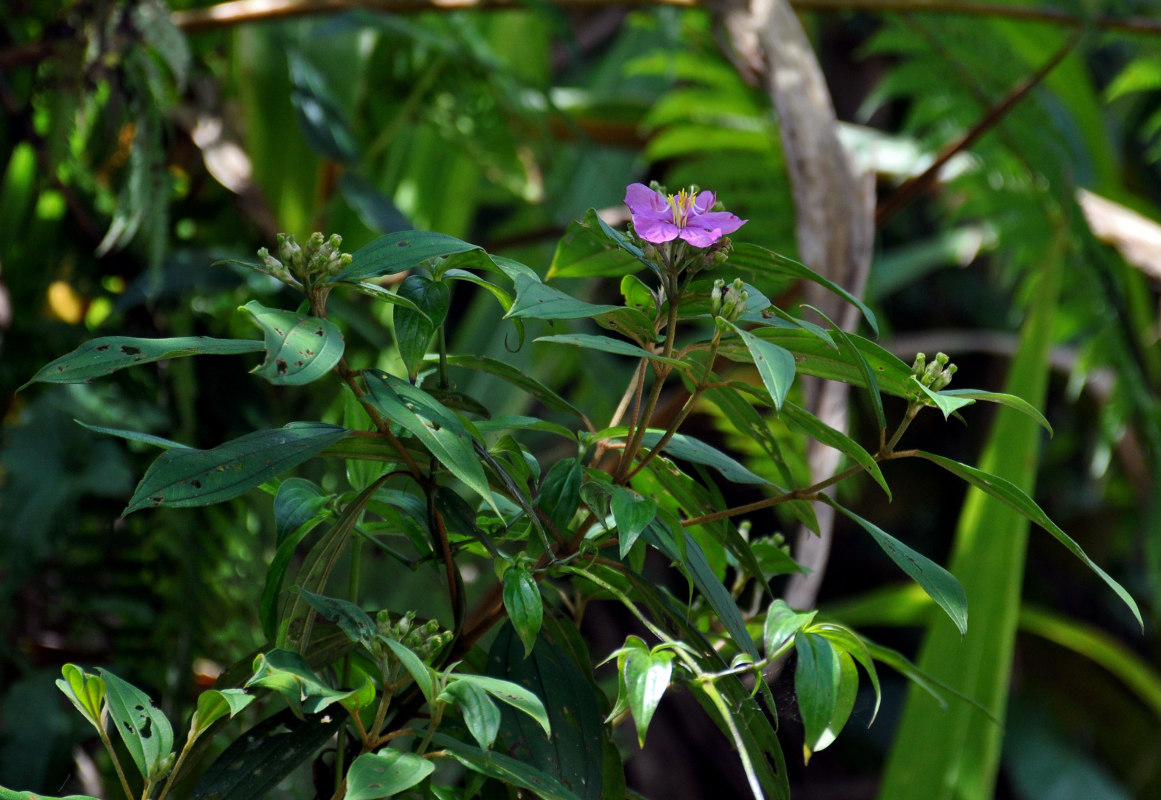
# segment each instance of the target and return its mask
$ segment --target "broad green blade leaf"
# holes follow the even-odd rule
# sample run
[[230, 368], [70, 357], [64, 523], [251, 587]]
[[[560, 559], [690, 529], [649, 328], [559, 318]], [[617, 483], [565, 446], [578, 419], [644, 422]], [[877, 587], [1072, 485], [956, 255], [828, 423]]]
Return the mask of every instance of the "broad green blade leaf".
[[878, 335], [877, 319], [873, 313], [862, 301], [846, 290], [800, 263], [762, 247], [749, 243], [740, 242], [735, 244], [730, 255], [730, 259], [749, 269], [758, 269], [776, 275], [783, 275], [811, 281], [824, 287], [857, 307], [876, 336]]
[[574, 298], [570, 295], [548, 286], [538, 279], [523, 275], [518, 275], [515, 280], [516, 299], [504, 318], [559, 319], [578, 319], [595, 317], [599, 314], [616, 311], [622, 307], [613, 305], [592, 304]]
[[503, 603], [513, 626], [525, 647], [525, 656], [530, 655], [541, 627], [543, 619], [543, 604], [538, 585], [530, 570], [521, 565], [513, 565], [503, 573]]
[[326, 516], [321, 513], [335, 495], [325, 493], [313, 482], [303, 478], [292, 477], [281, 482], [275, 495], [273, 507], [276, 533], [276, 541], [279, 545], [302, 525], [315, 518], [321, 519]]
[[812, 748], [812, 752], [817, 752], [829, 746], [839, 735], [849, 719], [857, 697], [859, 680], [857, 667], [850, 654], [844, 650], [835, 647], [840, 671], [835, 709], [822, 735]]
[[262, 797], [290, 773], [312, 759], [314, 753], [333, 737], [346, 718], [344, 714], [323, 714], [299, 720], [287, 708], [269, 717], [234, 740], [199, 780], [191, 796], [191, 800], [252, 800]]
[[828, 425], [803, 408], [793, 403], [786, 403], [782, 409], [782, 417], [791, 425], [803, 431], [821, 443], [840, 451], [865, 468], [868, 473], [882, 488], [890, 501], [891, 493], [878, 464], [868, 451], [844, 433]]
[[490, 749], [499, 732], [501, 723], [501, 713], [499, 707], [483, 689], [469, 682], [452, 679], [440, 694], [438, 699], [456, 706], [459, 710], [470, 733], [482, 749]]
[[[719, 450], [691, 436], [679, 433], [672, 436], [665, 446], [664, 452], [671, 457], [710, 467], [717, 471], [728, 480], [735, 483], [770, 485], [768, 481], [752, 472], [737, 461]], [[643, 442], [646, 447], [654, 447], [664, 432], [651, 429], [643, 436]]]
[[451, 297], [450, 287], [444, 281], [435, 281], [427, 274], [410, 274], [399, 286], [397, 295], [411, 300], [420, 311], [412, 311], [405, 307], [396, 308], [393, 317], [394, 329], [398, 350], [410, 377], [415, 378], [435, 331], [445, 321]]
[[[532, 397], [538, 400], [550, 409], [571, 414], [583, 419], [585, 415], [574, 405], [525, 372], [497, 359], [476, 355], [449, 355], [446, 360], [449, 366], [478, 370], [495, 376], [523, 390]], [[431, 358], [428, 363], [435, 363], [435, 358]]]
[[888, 534], [876, 525], [850, 511], [828, 497], [823, 499], [868, 532], [876, 542], [899, 567], [922, 587], [927, 594], [946, 612], [963, 636], [967, 630], [967, 600], [963, 587], [955, 576], [942, 567]]
[[560, 533], [567, 531], [571, 520], [579, 508], [581, 488], [584, 476], [583, 468], [578, 458], [561, 459], [553, 464], [543, 479], [536, 501], [536, 506], [551, 522]]
[[992, 497], [996, 498], [1045, 530], [1060, 542], [1108, 585], [1127, 606], [1144, 631], [1143, 619], [1137, 603], [1127, 591], [1088, 556], [1081, 547], [1047, 516], [1045, 512], [1022, 490], [1012, 482], [1004, 478], [944, 457], [920, 451], [919, 456], [935, 463]]
[[799, 631], [810, 625], [818, 611], [797, 612], [792, 609], [780, 598], [776, 598], [770, 605], [767, 611], [763, 629], [763, 641], [766, 652], [768, 658], [792, 640]]
[[262, 364], [251, 371], [276, 385], [304, 385], [326, 376], [342, 357], [345, 347], [342, 331], [329, 320], [288, 311], [268, 308], [253, 300], [239, 308], [251, 314], [254, 322], [264, 331], [266, 356]]
[[956, 396], [941, 392], [934, 392], [913, 376], [913, 381], [930, 401], [941, 411], [946, 419], [950, 418], [951, 414], [963, 407], [974, 404], [975, 400], [968, 397]]
[[103, 729], [102, 710], [106, 693], [105, 681], [99, 676], [87, 673], [72, 663], [62, 666], [62, 678], [55, 681], [56, 685], [89, 723], [99, 730]]
[[199, 694], [196, 709], [190, 724], [190, 739], [197, 738], [217, 720], [227, 715], [232, 718], [251, 703], [255, 698], [241, 689], [228, 688], [223, 690], [209, 689]]
[[20, 792], [0, 787], [0, 800], [100, 800], [89, 795], [71, 795], [59, 797], [52, 797], [38, 793], [28, 792]]
[[456, 477], [482, 497], [498, 514], [484, 470], [474, 448], [472, 436], [460, 418], [424, 391], [387, 373], [366, 370], [363, 375], [370, 392], [369, 399], [383, 415], [413, 434], [434, 457]]
[[686, 363], [676, 359], [666, 357], [643, 348], [630, 342], [600, 335], [586, 334], [558, 334], [539, 337], [533, 341], [540, 342], [551, 342], [570, 345], [582, 348], [637, 358], [644, 358], [682, 368], [689, 368]]
[[432, 738], [432, 742], [469, 770], [497, 779], [509, 785], [523, 788], [546, 800], [581, 800], [578, 796], [551, 775], [499, 751], [485, 751], [467, 744], [445, 734], [435, 733]]
[[830, 326], [828, 337], [833, 333], [833, 338], [839, 350], [844, 356], [861, 374], [862, 379], [861, 383], [867, 388], [876, 418], [877, 424], [880, 430], [886, 430], [887, 424], [877, 377], [866, 357], [859, 349], [851, 335], [842, 329], [831, 320], [820, 310], [811, 306], [804, 306], [812, 310], [825, 320]]
[[654, 499], [642, 497], [626, 487], [614, 487], [610, 503], [610, 508], [617, 526], [620, 555], [623, 560], [639, 536], [654, 519], [657, 512], [657, 503]]
[[1014, 409], [1032, 418], [1051, 435], [1053, 431], [1051, 425], [1040, 411], [1024, 399], [1015, 395], [998, 392], [992, 392], [966, 388], [964, 389], [944, 389], [937, 393], [939, 395], [995, 403]]
[[878, 715], [881, 699], [881, 688], [872, 655], [866, 642], [851, 630], [843, 626], [827, 622], [823, 622], [810, 627], [810, 632], [819, 634], [829, 639], [840, 653], [848, 654], [863, 667], [871, 681], [875, 694], [875, 704], [870, 725]]
[[234, 498], [305, 461], [348, 435], [349, 431], [338, 426], [306, 422], [289, 424], [283, 428], [254, 432], [208, 450], [175, 449], [162, 453], [147, 470], [123, 514], [146, 508], [161, 506], [184, 507], [214, 504]]
[[829, 730], [838, 705], [842, 672], [838, 655], [831, 643], [824, 637], [815, 634], [799, 631], [794, 638], [797, 657], [795, 672], [795, 690], [805, 731], [804, 760], [808, 762], [813, 752], [820, 748], [819, 744], [829, 738]]
[[380, 636], [380, 640], [389, 647], [415, 681], [429, 703], [434, 700], [435, 678], [431, 669], [410, 649], [401, 643], [388, 637]]
[[[322, 514], [316, 514], [304, 519], [294, 528], [284, 532], [280, 529], [278, 533], [278, 547], [267, 571], [259, 607], [259, 616], [265, 636], [272, 641], [276, 638], [278, 626], [278, 603], [285, 575], [298, 545], [307, 534], [326, 517]], [[291, 481], [284, 481], [275, 497], [275, 513], [277, 522], [279, 507], [279, 498], [282, 494], [282, 489]]]
[[329, 597], [298, 587], [298, 591], [312, 608], [329, 620], [337, 623], [352, 642], [358, 642], [368, 647], [378, 634], [378, 629], [374, 621], [359, 606], [344, 599]]
[[347, 784], [345, 800], [378, 800], [396, 795], [418, 784], [434, 771], [435, 767], [432, 761], [416, 754], [386, 748], [376, 753], [364, 753], [353, 761], [346, 776]]
[[216, 339], [207, 337], [188, 337], [157, 339], [122, 337], [104, 337], [89, 341], [72, 352], [53, 361], [39, 370], [20, 390], [36, 382], [57, 383], [80, 383], [110, 374], [124, 368], [165, 359], [197, 355], [221, 354], [232, 355], [263, 351], [265, 343], [255, 340]]
[[569, 620], [556, 620], [549, 617], [530, 655], [526, 657], [523, 646], [511, 625], [506, 623], [499, 631], [489, 652], [487, 671], [490, 675], [525, 686], [544, 701], [552, 732], [551, 737], [529, 716], [506, 706], [502, 710], [501, 734], [509, 746], [508, 754], [553, 776], [585, 800], [599, 800], [607, 768], [602, 755], [608, 742], [598, 698], [604, 698], [593, 679], [589, 654], [579, 633]]
[[[797, 328], [764, 327], [751, 330], [751, 335], [783, 347], [795, 355], [797, 371], [802, 374], [850, 383], [861, 388], [870, 388], [864, 368], [841, 349], [831, 346], [811, 332]], [[927, 400], [912, 379], [910, 367], [893, 354], [871, 341], [854, 334], [846, 334], [855, 349], [865, 360], [880, 390], [891, 395], [908, 399]], [[729, 355], [727, 346], [724, 342], [721, 351], [723, 355]]]
[[573, 220], [568, 226], [565, 234], [559, 241], [545, 280], [556, 278], [613, 277], [639, 271], [645, 263], [641, 251], [624, 240], [613, 239], [602, 229], [596, 211], [590, 208], [583, 222]]
[[483, 675], [465, 674], [457, 674], [455, 679], [468, 682], [482, 689], [495, 698], [509, 705], [530, 717], [538, 723], [547, 735], [551, 735], [551, 726], [544, 704], [537, 695], [519, 684], [509, 681]]
[[142, 776], [154, 780], [160, 779], [168, 769], [173, 745], [172, 727], [164, 714], [154, 706], [150, 698], [144, 692], [106, 670], [97, 669], [106, 684], [106, 699], [109, 716]]
[[377, 239], [354, 253], [349, 267], [333, 279], [333, 281], [356, 282], [386, 275], [397, 274], [431, 259], [480, 248], [451, 236], [439, 233], [418, 231], [403, 231], [386, 235]]
[[755, 336], [733, 323], [726, 323], [739, 336], [747, 349], [772, 400], [776, 410], [780, 410], [793, 381], [795, 370], [795, 360], [792, 354], [784, 348]]
[[358, 690], [350, 691], [336, 690], [324, 683], [314, 672], [305, 658], [296, 652], [282, 649], [274, 649], [256, 657], [253, 664], [253, 676], [245, 683], [245, 688], [258, 687], [270, 689], [282, 695], [289, 708], [299, 717], [318, 713], [332, 704], [357, 694]]
[[622, 675], [627, 694], [628, 703], [636, 726], [639, 746], [643, 748], [649, 723], [662, 697], [671, 682], [673, 653], [669, 651], [650, 652], [646, 650], [634, 648], [624, 655]]

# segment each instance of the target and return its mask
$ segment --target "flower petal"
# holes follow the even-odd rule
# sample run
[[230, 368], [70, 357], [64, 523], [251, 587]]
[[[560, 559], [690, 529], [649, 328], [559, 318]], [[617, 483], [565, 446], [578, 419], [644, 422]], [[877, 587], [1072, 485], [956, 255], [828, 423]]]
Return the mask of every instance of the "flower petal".
[[671, 218], [672, 214], [666, 197], [641, 183], [629, 184], [626, 191], [625, 202], [635, 216], [640, 215], [655, 219], [660, 217]]
[[728, 234], [736, 231], [749, 220], [741, 219], [729, 212], [710, 212], [689, 220], [689, 225], [711, 229], [720, 229], [720, 234]]
[[722, 230], [715, 228], [704, 228], [692, 224], [680, 230], [679, 237], [693, 246], [701, 248], [707, 247], [717, 241], [722, 235]]
[[647, 217], [638, 217], [634, 215], [634, 228], [637, 234], [641, 239], [656, 244], [671, 241], [685, 232], [672, 223], [672, 219], [654, 219]]
[[702, 216], [711, 210], [716, 200], [715, 192], [709, 191], [702, 191], [696, 198], [692, 204], [691, 213], [692, 216]]

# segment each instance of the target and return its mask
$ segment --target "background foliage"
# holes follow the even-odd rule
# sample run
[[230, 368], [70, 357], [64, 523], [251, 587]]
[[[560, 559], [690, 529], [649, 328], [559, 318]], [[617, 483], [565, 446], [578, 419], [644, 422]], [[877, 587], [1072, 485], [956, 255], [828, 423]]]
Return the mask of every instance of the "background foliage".
[[[194, 3], [24, 2], [0, 9], [0, 326], [0, 400], [4, 405], [0, 539], [0, 739], [0, 784], [53, 793], [75, 774], [83, 722], [59, 702], [53, 682], [65, 661], [108, 665], [152, 694], [173, 719], [186, 719], [207, 671], [233, 664], [266, 642], [254, 619], [275, 538], [269, 500], [255, 493], [219, 506], [118, 516], [155, 451], [73, 424], [136, 428], [203, 448], [293, 419], [326, 418], [319, 398], [241, 379], [233, 358], [179, 359], [89, 384], [14, 391], [45, 364], [95, 335], [252, 337], [250, 321], [229, 311], [252, 297], [277, 306], [278, 286], [249, 271], [210, 262], [250, 258], [279, 232], [341, 231], [346, 251], [403, 228], [444, 232], [544, 269], [569, 221], [620, 204], [626, 183], [643, 178], [711, 187], [748, 223], [744, 239], [794, 256], [793, 209], [771, 101], [723, 56], [710, 9], [532, 6], [513, 10], [322, 13], [212, 21]], [[957, 572], [974, 598], [1013, 597], [973, 616], [972, 631], [1013, 629], [1014, 657], [984, 658], [965, 694], [991, 693], [1005, 722], [1001, 763], [972, 770], [998, 769], [997, 798], [1109, 798], [1161, 796], [1161, 685], [1155, 618], [1161, 599], [1161, 518], [1154, 476], [1161, 473], [1157, 288], [1161, 251], [1155, 224], [1135, 238], [1125, 231], [1130, 210], [1158, 220], [1161, 64], [1155, 56], [1158, 27], [1147, 2], [1057, 3], [905, 13], [859, 2], [802, 6], [851, 149], [879, 175], [879, 240], [867, 294], [883, 325], [881, 343], [908, 361], [917, 350], [951, 352], [960, 368], [956, 384], [1034, 393], [1039, 382], [1055, 437], [1006, 430], [979, 406], [964, 412], [968, 427], [921, 417], [910, 435], [961, 461], [1010, 460], [1048, 513], [1137, 598], [1146, 616], [1146, 635], [1109, 592], [1048, 537], [1032, 536], [974, 571], [961, 484], [910, 461], [893, 466], [891, 503], [868, 480], [843, 488], [842, 502]], [[781, 715], [795, 797], [872, 797], [931, 797], [933, 726], [961, 724], [971, 752], [999, 731], [968, 704], [904, 710], [905, 685], [884, 676], [884, 707], [872, 728], [856, 724], [802, 771], [792, 706]], [[881, 589], [898, 578], [851, 521], [840, 520], [820, 607], [881, 642], [916, 656], [928, 613], [910, 589]], [[648, 796], [693, 797], [742, 779], [722, 740], [676, 698], [665, 700], [650, 730], [649, 746], [630, 764], [629, 783]], [[505, 357], [603, 419], [618, 401], [605, 388], [630, 367], [611, 358], [595, 381], [576, 354], [512, 348], [492, 299], [456, 300], [450, 350]], [[370, 364], [392, 344], [378, 310], [336, 297], [354, 356]], [[520, 411], [521, 396], [487, 375], [470, 374], [458, 386], [497, 410]], [[421, 581], [368, 587], [368, 605], [406, 607], [432, 589]], [[617, 620], [598, 620], [586, 634], [600, 658], [622, 643]], [[866, 442], [878, 433], [872, 409], [856, 394], [851, 434]], [[899, 187], [952, 147], [955, 155], [913, 195]], [[1032, 315], [1052, 272], [1060, 284], [1055, 314]], [[616, 287], [569, 277], [564, 284], [597, 302]], [[692, 422], [707, 435], [724, 427], [707, 406]], [[952, 654], [942, 678], [953, 685], [965, 662]], [[859, 698], [853, 721], [870, 721], [870, 699]], [[759, 455], [750, 442], [729, 441], [740, 454]]]

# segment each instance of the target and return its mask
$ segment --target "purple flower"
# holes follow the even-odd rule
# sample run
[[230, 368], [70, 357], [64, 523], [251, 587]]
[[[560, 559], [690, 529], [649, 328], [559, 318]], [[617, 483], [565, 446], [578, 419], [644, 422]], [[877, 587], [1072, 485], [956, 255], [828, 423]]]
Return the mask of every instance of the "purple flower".
[[625, 202], [631, 211], [635, 232], [645, 241], [659, 244], [679, 238], [698, 248], [708, 247], [723, 236], [739, 229], [746, 221], [728, 212], [714, 212], [710, 210], [715, 202], [715, 193], [705, 190], [695, 196], [684, 189], [675, 195], [663, 195], [640, 183], [633, 183], [627, 187]]

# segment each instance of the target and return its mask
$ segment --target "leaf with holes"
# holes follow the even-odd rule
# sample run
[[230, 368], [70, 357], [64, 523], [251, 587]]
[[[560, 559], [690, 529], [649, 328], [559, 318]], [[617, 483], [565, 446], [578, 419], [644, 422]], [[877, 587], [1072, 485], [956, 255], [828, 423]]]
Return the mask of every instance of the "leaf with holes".
[[343, 800], [376, 800], [393, 796], [418, 784], [434, 771], [433, 762], [418, 755], [388, 748], [376, 753], [363, 753], [351, 765], [347, 775], [347, 789]]
[[19, 389], [22, 390], [33, 383], [81, 383], [110, 374], [124, 368], [171, 358], [213, 354], [232, 355], [263, 351], [265, 343], [255, 340], [218, 339], [207, 337], [188, 337], [156, 339], [125, 337], [102, 337], [87, 342], [70, 353], [51, 362], [42, 368]]
[[170, 723], [163, 713], [156, 708], [148, 696], [139, 689], [104, 669], [97, 669], [106, 684], [106, 699], [109, 716], [142, 776], [155, 781], [162, 777], [171, 765], [173, 734]]
[[324, 377], [339, 361], [344, 353], [345, 345], [342, 333], [335, 324], [326, 319], [265, 307], [256, 301], [250, 301], [240, 308], [252, 315], [253, 321], [264, 331], [266, 355], [264, 362], [252, 371], [276, 385], [303, 385]]
[[175, 449], [164, 452], [153, 462], [138, 485], [123, 515], [145, 508], [161, 506], [182, 507], [209, 505], [231, 499], [305, 461], [348, 435], [347, 429], [328, 423], [289, 423], [283, 428], [253, 432], [208, 450]]

